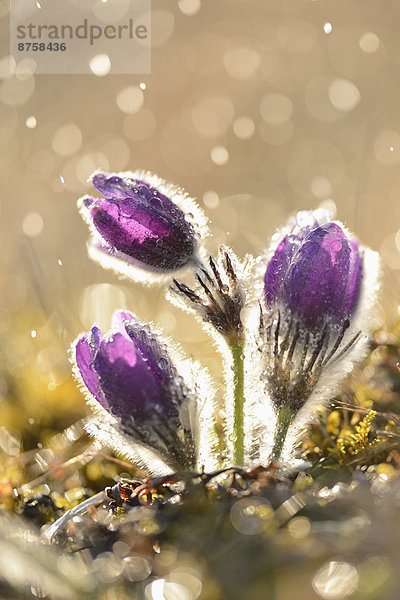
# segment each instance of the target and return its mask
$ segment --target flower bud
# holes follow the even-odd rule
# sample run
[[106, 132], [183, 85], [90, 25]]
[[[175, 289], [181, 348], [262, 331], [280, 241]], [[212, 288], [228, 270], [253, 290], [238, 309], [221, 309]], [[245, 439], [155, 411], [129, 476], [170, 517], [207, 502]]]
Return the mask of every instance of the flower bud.
[[317, 212], [304, 211], [298, 214], [296, 223], [288, 234], [283, 238], [271, 259], [266, 270], [264, 281], [266, 302], [268, 307], [281, 306], [302, 321], [303, 325], [311, 329], [321, 327], [327, 321], [339, 328], [345, 320], [349, 319], [357, 308], [363, 271], [362, 251], [357, 240], [344, 230], [339, 223], [318, 219]]
[[[288, 460], [300, 433], [315, 414], [317, 406], [334, 396], [336, 388], [353, 364], [365, 354], [368, 342], [369, 325], [379, 286], [379, 257], [376, 253], [363, 246], [338, 222], [333, 222], [325, 210], [299, 212], [291, 228], [280, 234], [278, 244], [271, 253], [264, 277], [264, 305], [261, 309], [259, 333], [262, 368], [261, 377], [265, 387], [265, 415], [272, 407], [276, 420], [276, 429], [271, 457], [278, 459], [281, 455]], [[267, 433], [259, 442], [267, 447]]]
[[149, 328], [137, 322], [130, 313], [120, 311], [113, 315], [112, 330], [105, 335], [95, 326], [87, 333], [78, 338], [73, 348], [76, 375], [89, 393], [88, 400], [102, 418], [96, 428], [88, 428], [103, 441], [120, 451], [127, 445], [153, 449], [163, 461], [173, 469], [194, 468], [194, 448], [190, 420], [187, 415], [196, 408], [196, 401], [179, 376], [164, 346], [152, 333]]
[[193, 200], [188, 197], [183, 191], [168, 184], [159, 178], [144, 172], [112, 174], [99, 172], [93, 175], [92, 180], [94, 187], [103, 194], [104, 198], [83, 197], [79, 202], [81, 213], [91, 228], [92, 236], [89, 250], [92, 257], [106, 267], [110, 267], [122, 274], [128, 275], [136, 279], [144, 279], [144, 275], [136, 272], [135, 266], [148, 272], [159, 273], [169, 273], [177, 271], [196, 260], [198, 252], [198, 240], [205, 234], [205, 217]]

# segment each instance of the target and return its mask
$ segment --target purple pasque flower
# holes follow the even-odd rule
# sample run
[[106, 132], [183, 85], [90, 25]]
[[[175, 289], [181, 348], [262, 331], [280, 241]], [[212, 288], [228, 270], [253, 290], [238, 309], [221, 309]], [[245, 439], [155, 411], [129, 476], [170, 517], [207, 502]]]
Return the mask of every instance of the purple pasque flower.
[[176, 188], [157, 177], [146, 172], [126, 173], [115, 174], [99, 172], [92, 175], [92, 182], [95, 188], [104, 195], [104, 198], [83, 197], [79, 202], [82, 215], [91, 227], [92, 237], [90, 248], [92, 257], [106, 266], [110, 266], [121, 273], [129, 275], [137, 279], [141, 276], [135, 271], [135, 266], [147, 272], [162, 273], [172, 273], [195, 261], [198, 254], [198, 240], [204, 235], [206, 220], [203, 214], [192, 199], [180, 189]]
[[363, 254], [357, 239], [351, 236], [339, 223], [330, 221], [327, 216], [317, 212], [304, 211], [297, 215], [296, 223], [291, 230], [280, 242], [268, 265], [264, 279], [265, 300], [268, 307], [273, 307], [279, 304], [293, 316], [301, 321], [303, 325], [312, 330], [320, 328], [327, 322], [338, 328], [351, 317], [357, 307], [363, 273]]
[[73, 355], [76, 376], [82, 382], [88, 393], [89, 402], [101, 417], [97, 426], [100, 438], [120, 452], [127, 446], [138, 445], [140, 458], [140, 448], [154, 450], [164, 463], [174, 469], [192, 469], [195, 463], [194, 442], [187, 414], [194, 410], [196, 402], [178, 374], [163, 344], [148, 327], [140, 323], [129, 312], [117, 311], [112, 318], [112, 330], [104, 335], [95, 325], [89, 332], [79, 336], [73, 346]]
[[[262, 311], [260, 329], [263, 346], [264, 368], [263, 376], [267, 383], [268, 393], [277, 409], [288, 406], [294, 415], [308, 400], [325, 372], [334, 371], [341, 358], [348, 354], [355, 356], [354, 352], [365, 346], [360, 325], [361, 321], [355, 318], [360, 300], [364, 266], [364, 250], [356, 239], [338, 222], [333, 222], [326, 210], [298, 212], [294, 225], [281, 238], [269, 261], [264, 277], [264, 291], [265, 307]], [[337, 382], [342, 376], [336, 376]], [[342, 373], [346, 372], [342, 365]]]
[[278, 236], [265, 271], [263, 281], [264, 302], [261, 308], [258, 349], [261, 357], [261, 370], [260, 379], [264, 382], [265, 406], [272, 408], [276, 426], [271, 456], [277, 460], [282, 455], [289, 459], [294, 446], [304, 428], [313, 417], [318, 406], [335, 395], [337, 385], [366, 351], [368, 340], [368, 323], [379, 285], [379, 256], [366, 248], [339, 222], [333, 221], [327, 211], [319, 209], [315, 211], [303, 211], [297, 214], [295, 222]]

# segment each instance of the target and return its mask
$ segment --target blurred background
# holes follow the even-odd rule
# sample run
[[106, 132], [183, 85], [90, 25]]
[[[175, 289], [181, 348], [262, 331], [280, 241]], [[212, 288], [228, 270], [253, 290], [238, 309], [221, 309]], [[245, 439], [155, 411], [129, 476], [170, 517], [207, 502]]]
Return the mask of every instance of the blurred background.
[[208, 242], [211, 251], [224, 241], [240, 254], [262, 252], [273, 233], [295, 210], [326, 206], [370, 247], [381, 252], [385, 271], [382, 308], [371, 328], [392, 322], [398, 313], [400, 270], [400, 109], [400, 48], [398, 0], [280, 0], [152, 0], [152, 74], [144, 76], [116, 76], [97, 66], [91, 76], [20, 75], [8, 55], [8, 0], [0, 0], [3, 57], [0, 62], [0, 167], [1, 171], [0, 300], [0, 421], [8, 427], [0, 430], [0, 446], [7, 452], [18, 454], [22, 438], [25, 448], [35, 444], [48, 427], [49, 435], [72, 422], [78, 416], [87, 414], [83, 399], [71, 379], [66, 350], [78, 333], [95, 322], [107, 329], [112, 311], [123, 306], [133, 310], [141, 319], [155, 321], [183, 344], [189, 353], [205, 361], [221, 382], [220, 363], [201, 328], [165, 301], [163, 287], [148, 289], [118, 279], [87, 259], [85, 246], [88, 232], [77, 211], [76, 199], [91, 191], [86, 179], [97, 168], [110, 171], [148, 169], [188, 189], [211, 218], [213, 236]]
[[[370, 329], [390, 327], [399, 318], [400, 248], [400, 0], [152, 0], [152, 75], [120, 76], [110, 74], [108, 61], [94, 61], [91, 75], [22, 75], [9, 55], [9, 0], [0, 0], [1, 38], [0, 91], [0, 518], [7, 507], [41, 526], [125, 474], [132, 477], [132, 466], [98, 451], [84, 435], [83, 426], [88, 409], [71, 376], [68, 352], [71, 342], [94, 322], [106, 330], [113, 310], [128, 307], [144, 321], [153, 320], [210, 368], [216, 381], [222, 384], [221, 361], [199, 324], [166, 302], [164, 286], [145, 288], [118, 278], [89, 260], [86, 253], [87, 227], [79, 216], [75, 201], [92, 190], [86, 180], [95, 169], [114, 171], [147, 169], [187, 189], [210, 217], [213, 236], [206, 242], [211, 252], [222, 242], [231, 245], [240, 256], [263, 252], [272, 234], [295, 210], [326, 206], [367, 244], [381, 253], [384, 270], [382, 303]], [[221, 598], [212, 569], [231, 591], [229, 598], [241, 597], [240, 577], [249, 581], [246, 596], [266, 599], [265, 580], [252, 582], [251, 565], [269, 577], [265, 566], [278, 564], [276, 598], [346, 598], [395, 600], [399, 590], [382, 595], [379, 589], [399, 572], [398, 484], [384, 507], [382, 487], [398, 476], [399, 454], [395, 449], [390, 461], [377, 465], [371, 494], [361, 487], [332, 516], [316, 507], [314, 538], [307, 515], [293, 518], [287, 528], [265, 530], [261, 546], [245, 546], [241, 536], [234, 561], [223, 553], [203, 579], [205, 600]], [[368, 365], [358, 370], [343, 398], [364, 407], [398, 411], [397, 337], [382, 330]], [[1, 543], [0, 596], [6, 598], [44, 597], [34, 587], [25, 595], [33, 574], [44, 582], [36, 558], [51, 568], [50, 556], [40, 554], [33, 545], [29, 561]], [[333, 435], [360, 422], [360, 413], [350, 419], [334, 411], [320, 431], [316, 425], [308, 442], [318, 461]], [[121, 577], [120, 559], [131, 547], [119, 541], [94, 564], [96, 582], [112, 583]], [[191, 552], [199, 536], [214, 531], [215, 518], [195, 520], [190, 505], [179, 543]], [[140, 581], [150, 575], [149, 563], [134, 554], [129, 581]], [[76, 565], [56, 567], [76, 586], [80, 582]], [[161, 555], [158, 574], [170, 566], [173, 545]], [[289, 493], [282, 487], [278, 503], [304, 485], [297, 480]], [[118, 600], [133, 596], [112, 591], [100, 598]], [[153, 550], [147, 543], [137, 550], [150, 560]], [[87, 532], [78, 522], [77, 531], [86, 544]], [[126, 0], [107, 0], [123, 11]], [[329, 502], [327, 488], [321, 488], [321, 502]], [[197, 556], [190, 568], [206, 568]], [[153, 598], [165, 597], [145, 583]], [[9, 538], [17, 539], [20, 534], [18, 523]], [[0, 534], [13, 525], [0, 521]], [[216, 549], [217, 536], [211, 540], [210, 556]], [[332, 498], [341, 488], [342, 482], [332, 488]], [[22, 586], [23, 596], [10, 592]]]

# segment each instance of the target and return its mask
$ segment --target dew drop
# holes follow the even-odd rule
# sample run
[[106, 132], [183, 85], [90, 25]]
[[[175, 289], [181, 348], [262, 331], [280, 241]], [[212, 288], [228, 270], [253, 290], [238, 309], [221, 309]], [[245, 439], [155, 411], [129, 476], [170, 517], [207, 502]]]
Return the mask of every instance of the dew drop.
[[163, 369], [169, 368], [168, 367], [169, 363], [167, 359], [163, 357], [159, 359], [159, 366]]

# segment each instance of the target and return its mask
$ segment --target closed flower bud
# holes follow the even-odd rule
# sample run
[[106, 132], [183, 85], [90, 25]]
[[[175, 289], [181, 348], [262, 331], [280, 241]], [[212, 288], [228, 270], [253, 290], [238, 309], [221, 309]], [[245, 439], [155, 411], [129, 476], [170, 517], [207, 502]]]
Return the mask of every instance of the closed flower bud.
[[187, 388], [177, 371], [163, 343], [150, 331], [149, 327], [141, 324], [129, 313], [121, 311], [114, 314], [111, 331], [104, 335], [94, 326], [90, 332], [79, 336], [73, 347], [73, 359], [75, 363], [75, 373], [86, 389], [89, 402], [95, 410], [97, 417], [89, 428], [90, 432], [111, 447], [137, 460], [150, 471], [163, 471], [162, 463], [155, 467], [149, 466], [148, 450], [155, 451], [161, 462], [173, 469], [192, 469], [195, 465], [195, 455], [193, 429], [193, 417], [196, 413], [197, 399]]
[[[374, 307], [378, 288], [379, 262], [378, 255], [360, 244], [339, 222], [333, 222], [325, 210], [299, 212], [292, 227], [278, 235], [264, 275], [264, 305], [261, 311], [259, 348], [262, 359], [261, 376], [265, 386], [265, 413], [271, 415], [271, 409], [277, 419], [273, 455], [277, 459], [283, 453], [289, 459], [291, 449], [299, 434], [312, 417], [317, 406], [335, 394], [337, 385], [366, 351], [371, 313]], [[267, 444], [260, 438], [254, 444]]]
[[181, 190], [146, 172], [110, 174], [100, 172], [93, 175], [92, 180], [94, 187], [103, 194], [104, 198], [83, 197], [79, 202], [81, 213], [91, 228], [92, 238], [89, 247], [90, 255], [104, 266], [137, 280], [148, 281], [148, 273], [169, 274], [177, 271], [198, 259], [198, 240], [206, 234], [206, 219], [194, 201]]
[[266, 270], [264, 282], [267, 307], [281, 306], [283, 310], [289, 310], [292, 315], [301, 320], [304, 325], [311, 329], [320, 328], [327, 322], [336, 327], [341, 327], [345, 321], [351, 317], [357, 307], [363, 273], [362, 251], [357, 240], [348, 234], [339, 223], [328, 221], [318, 222], [316, 213], [305, 211], [298, 214], [297, 221], [290, 232], [283, 238], [271, 259]]

